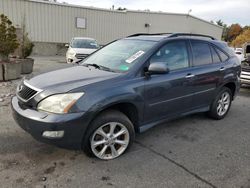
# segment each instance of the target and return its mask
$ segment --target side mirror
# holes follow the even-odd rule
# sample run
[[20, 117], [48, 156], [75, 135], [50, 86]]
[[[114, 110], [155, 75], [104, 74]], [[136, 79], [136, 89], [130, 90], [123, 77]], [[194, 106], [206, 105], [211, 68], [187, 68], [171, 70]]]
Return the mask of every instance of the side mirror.
[[65, 47], [68, 48], [69, 48], [69, 44], [65, 44]]
[[159, 62], [155, 62], [155, 63], [150, 64], [147, 72], [148, 75], [157, 74], [165, 74], [169, 72], [169, 70], [166, 64], [164, 63]]

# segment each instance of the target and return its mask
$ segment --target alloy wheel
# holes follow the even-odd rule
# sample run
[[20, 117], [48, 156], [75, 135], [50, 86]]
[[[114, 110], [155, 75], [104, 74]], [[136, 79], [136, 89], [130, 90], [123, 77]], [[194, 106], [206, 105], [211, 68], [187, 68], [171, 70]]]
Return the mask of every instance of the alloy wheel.
[[121, 155], [127, 148], [129, 144], [130, 137], [129, 136], [129, 132], [125, 125], [122, 124], [118, 122], [109, 122], [99, 127], [93, 134], [91, 138], [91, 143], [90, 141], [92, 151], [96, 157], [106, 160], [113, 159]]
[[229, 93], [227, 92], [223, 92], [220, 97], [217, 104], [217, 114], [220, 116], [222, 116], [226, 114], [229, 108], [230, 104], [230, 102], [231, 98]]

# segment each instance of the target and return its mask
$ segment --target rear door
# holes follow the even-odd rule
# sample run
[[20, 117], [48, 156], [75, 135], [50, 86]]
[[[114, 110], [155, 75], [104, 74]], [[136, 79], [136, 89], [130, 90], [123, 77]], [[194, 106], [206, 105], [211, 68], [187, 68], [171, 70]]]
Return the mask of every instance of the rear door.
[[208, 42], [200, 40], [192, 40], [191, 38], [190, 42], [193, 56], [192, 64], [194, 73], [193, 87], [194, 91], [193, 96], [193, 108], [197, 108], [208, 107], [211, 103], [214, 97], [217, 87], [222, 80], [224, 76], [224, 72], [226, 68], [226, 60], [223, 62], [221, 57], [219, 55], [217, 50]]

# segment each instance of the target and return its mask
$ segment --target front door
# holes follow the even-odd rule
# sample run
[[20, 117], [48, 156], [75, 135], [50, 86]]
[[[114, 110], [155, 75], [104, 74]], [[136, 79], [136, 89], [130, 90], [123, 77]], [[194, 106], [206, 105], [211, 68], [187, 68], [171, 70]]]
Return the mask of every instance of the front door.
[[187, 44], [186, 40], [175, 40], [167, 43], [160, 48], [150, 59], [150, 63], [158, 62], [165, 63], [171, 72], [166, 74], [156, 75], [152, 75], [147, 79], [145, 79], [145, 105], [144, 122], [149, 123], [152, 121], [157, 121], [186, 111], [191, 108], [192, 102], [192, 94], [193, 90], [192, 85], [193, 78], [192, 73], [192, 69], [189, 65], [189, 58]]

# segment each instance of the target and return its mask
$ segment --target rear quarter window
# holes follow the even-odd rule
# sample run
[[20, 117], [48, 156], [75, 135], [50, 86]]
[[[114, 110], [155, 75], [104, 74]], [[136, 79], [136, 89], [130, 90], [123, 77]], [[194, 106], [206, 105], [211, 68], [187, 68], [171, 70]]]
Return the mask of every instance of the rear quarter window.
[[213, 63], [220, 63], [221, 61], [221, 60], [218, 54], [214, 48], [215, 47], [211, 46], [211, 50], [213, 61]]
[[228, 56], [228, 55], [223, 52], [223, 51], [216, 47], [215, 48], [220, 57], [222, 62], [226, 61], [229, 57]]

